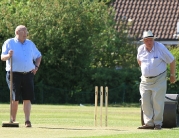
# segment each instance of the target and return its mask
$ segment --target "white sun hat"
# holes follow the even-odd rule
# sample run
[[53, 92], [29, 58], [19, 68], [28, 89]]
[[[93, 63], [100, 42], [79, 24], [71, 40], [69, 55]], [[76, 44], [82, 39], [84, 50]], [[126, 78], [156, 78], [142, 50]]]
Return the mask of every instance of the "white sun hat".
[[155, 38], [153, 39], [158, 38], [154, 36], [152, 32], [153, 31], [148, 30], [150, 31], [144, 31], [143, 33], [143, 39], [140, 40], [140, 41], [144, 41], [142, 40], [146, 38]]

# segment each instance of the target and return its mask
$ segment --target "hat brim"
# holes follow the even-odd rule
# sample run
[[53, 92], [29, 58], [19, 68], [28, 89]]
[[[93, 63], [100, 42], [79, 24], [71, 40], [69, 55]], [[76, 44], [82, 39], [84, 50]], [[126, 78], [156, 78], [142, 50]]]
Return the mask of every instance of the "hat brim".
[[141, 41], [142, 41], [147, 38], [151, 38], [156, 39], [158, 37], [152, 36], [148, 37], [146, 37], [140, 40]]

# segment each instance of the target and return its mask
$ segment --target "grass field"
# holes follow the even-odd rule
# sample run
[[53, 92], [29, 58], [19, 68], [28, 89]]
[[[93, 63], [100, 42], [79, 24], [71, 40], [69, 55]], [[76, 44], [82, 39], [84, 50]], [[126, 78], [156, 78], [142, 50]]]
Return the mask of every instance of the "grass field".
[[[19, 123], [19, 128], [0, 127], [0, 138], [25, 138], [23, 137], [31, 138], [78, 138], [82, 137], [89, 138], [179, 138], [179, 129], [177, 128], [157, 130], [138, 130], [137, 127], [141, 125], [140, 120], [140, 106], [134, 106], [130, 107], [128, 106], [108, 107], [108, 127], [105, 127], [105, 119], [103, 114], [103, 125], [101, 128], [99, 125], [99, 114], [98, 117], [98, 126], [94, 128], [94, 106], [90, 105], [86, 105], [82, 106], [78, 105], [32, 105], [31, 120], [32, 124], [32, 128], [25, 128], [24, 121], [24, 116], [22, 108], [22, 104], [20, 104], [18, 109], [17, 120]], [[0, 118], [1, 122], [4, 121], [9, 121], [9, 104], [0, 104]], [[105, 114], [105, 108], [103, 108], [104, 112]], [[99, 113], [99, 106], [98, 111]]]

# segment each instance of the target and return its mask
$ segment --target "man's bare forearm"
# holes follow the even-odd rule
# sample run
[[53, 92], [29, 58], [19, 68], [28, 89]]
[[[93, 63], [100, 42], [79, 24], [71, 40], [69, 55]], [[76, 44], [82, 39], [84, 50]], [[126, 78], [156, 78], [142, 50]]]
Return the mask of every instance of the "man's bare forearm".
[[40, 66], [41, 58], [43, 57], [40, 57], [36, 59], [35, 64], [35, 65], [39, 67]]
[[4, 61], [8, 60], [11, 56], [8, 54], [6, 55], [1, 55], [1, 60]]

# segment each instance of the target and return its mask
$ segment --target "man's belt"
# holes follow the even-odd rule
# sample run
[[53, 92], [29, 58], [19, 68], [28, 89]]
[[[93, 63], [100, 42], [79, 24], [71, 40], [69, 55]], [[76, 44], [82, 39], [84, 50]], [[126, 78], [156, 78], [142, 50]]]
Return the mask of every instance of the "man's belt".
[[12, 72], [15, 73], [20, 74], [24, 74], [24, 75], [32, 72], [30, 71], [28, 72]]
[[150, 79], [155, 78], [162, 74], [166, 72], [166, 69], [165, 71], [156, 76], [144, 77]]

